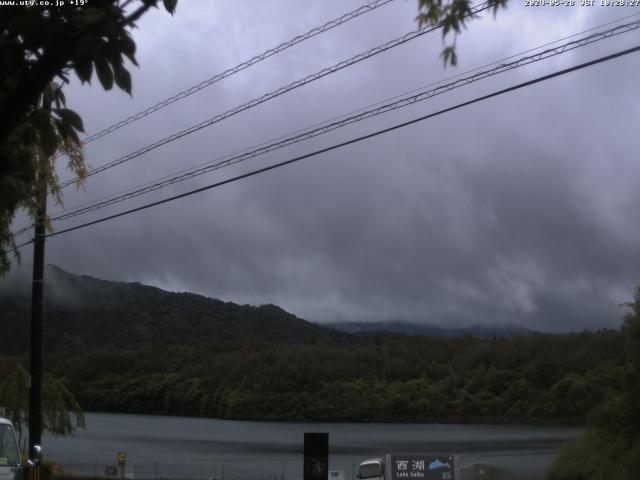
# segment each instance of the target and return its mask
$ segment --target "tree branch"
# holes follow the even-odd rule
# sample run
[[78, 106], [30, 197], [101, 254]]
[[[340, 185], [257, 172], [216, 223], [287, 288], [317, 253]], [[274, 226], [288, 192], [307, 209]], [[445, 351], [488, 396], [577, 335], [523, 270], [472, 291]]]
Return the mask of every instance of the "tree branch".
[[70, 59], [70, 54], [65, 47], [66, 42], [61, 39], [51, 46], [38, 61], [34, 63], [31, 70], [27, 71], [15, 89], [11, 92], [0, 106], [0, 144], [4, 143], [13, 129], [22, 121], [32, 105], [35, 105], [38, 97], [45, 88], [65, 66]]
[[151, 8], [152, 4], [146, 4], [142, 6], [141, 6], [130, 15], [124, 18], [124, 24], [128, 26], [133, 26], [138, 19]]

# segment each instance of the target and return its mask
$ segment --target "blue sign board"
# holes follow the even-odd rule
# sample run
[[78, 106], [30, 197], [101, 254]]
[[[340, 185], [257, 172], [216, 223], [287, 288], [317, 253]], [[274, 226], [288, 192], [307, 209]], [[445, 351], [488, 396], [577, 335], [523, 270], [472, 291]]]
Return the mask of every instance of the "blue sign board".
[[411, 455], [391, 455], [388, 467], [391, 480], [458, 480], [455, 475], [456, 469], [455, 460], [454, 456], [449, 456], [445, 455], [439, 456]]

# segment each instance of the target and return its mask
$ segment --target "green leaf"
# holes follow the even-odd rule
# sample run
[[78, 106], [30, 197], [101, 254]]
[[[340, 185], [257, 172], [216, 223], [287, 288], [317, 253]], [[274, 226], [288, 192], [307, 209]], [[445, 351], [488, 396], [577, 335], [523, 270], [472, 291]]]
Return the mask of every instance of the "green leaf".
[[457, 64], [457, 56], [455, 51], [455, 47], [451, 46], [447, 46], [441, 53], [440, 55], [443, 59], [445, 68], [448, 64], [454, 66], [458, 65]]
[[75, 72], [82, 83], [86, 82], [90, 83], [91, 77], [93, 70], [93, 65], [91, 60], [85, 60], [83, 61], [77, 61], [74, 65]]
[[53, 121], [60, 136], [64, 138], [68, 137], [69, 135], [68, 131], [73, 129], [68, 126], [65, 122], [58, 118], [53, 117]]
[[442, 23], [442, 36], [445, 37], [448, 33], [451, 27], [451, 24], [449, 20], [448, 19], [444, 19]]
[[43, 92], [43, 104], [46, 105], [52, 105], [54, 97], [54, 84], [50, 83], [45, 88]]
[[64, 94], [60, 85], [52, 83], [51, 90], [51, 99], [52, 103], [55, 103], [57, 109], [59, 109], [65, 105], [66, 100]]
[[75, 47], [73, 51], [72, 64], [75, 71], [82, 83], [86, 82], [90, 83], [93, 70], [92, 60], [96, 54], [96, 46], [97, 42], [95, 36], [92, 34], [87, 33], [78, 37], [74, 43]]
[[131, 95], [131, 90], [132, 86], [131, 77], [130, 73], [126, 70], [122, 64], [116, 64], [114, 67], [114, 71], [115, 81], [119, 88]]
[[65, 106], [66, 102], [66, 98], [61, 88], [58, 88], [57, 94], [56, 97], [56, 102], [58, 102]]
[[164, 6], [167, 11], [172, 14], [174, 13], [177, 5], [177, 0], [163, 0]]
[[75, 130], [71, 126], [67, 124], [63, 121], [59, 119], [54, 119], [54, 123], [55, 123], [59, 133], [65, 139], [69, 139], [78, 145], [82, 144]]
[[95, 66], [97, 75], [100, 82], [105, 90], [110, 90], [113, 85], [113, 73], [110, 66], [105, 58], [101, 56], [97, 56], [94, 61]]
[[457, 55], [455, 51], [455, 49], [453, 49], [451, 55], [451, 65], [455, 67], [456, 65], [457, 67]]
[[129, 36], [128, 32], [124, 32], [124, 34], [119, 38], [119, 42], [120, 48], [122, 52], [134, 65], [138, 66], [135, 56], [136, 47], [135, 43], [131, 37]]
[[72, 126], [76, 130], [84, 132], [83, 123], [81, 117], [77, 113], [72, 110], [65, 108], [55, 110], [55, 113], [66, 123]]
[[77, 145], [82, 145], [80, 138], [74, 129], [69, 125], [60, 120], [54, 120], [59, 131], [61, 136], [66, 139], [71, 139], [71, 141]]

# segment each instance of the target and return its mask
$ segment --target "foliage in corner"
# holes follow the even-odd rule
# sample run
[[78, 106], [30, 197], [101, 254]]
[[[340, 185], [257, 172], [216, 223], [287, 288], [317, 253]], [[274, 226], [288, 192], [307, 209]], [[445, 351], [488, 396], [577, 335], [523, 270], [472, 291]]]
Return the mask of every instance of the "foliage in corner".
[[[78, 133], [83, 131], [82, 119], [73, 110], [67, 109], [60, 85], [68, 83], [70, 75], [75, 73], [82, 83], [90, 82], [94, 72], [104, 90], [110, 90], [114, 85], [131, 95], [131, 76], [124, 60], [137, 65], [135, 57], [136, 46], [129, 32], [148, 10], [158, 6], [160, 0], [92, 0], [90, 6], [29, 6], [22, 8], [5, 9], [0, 18], [0, 150], [0, 274], [6, 273], [10, 267], [8, 250], [15, 247], [15, 239], [10, 229], [16, 210], [24, 207], [32, 218], [36, 217], [41, 191], [50, 190], [59, 202], [61, 198], [54, 166], [56, 151], [67, 155], [69, 167], [81, 180], [86, 172]], [[171, 15], [176, 10], [177, 0], [163, 0], [164, 7]]]
[[634, 301], [624, 305], [632, 311], [626, 316], [622, 330], [625, 341], [624, 349], [625, 361], [621, 391], [612, 393], [591, 412], [588, 420], [586, 432], [578, 438], [564, 445], [549, 471], [547, 475], [548, 480], [606, 480], [612, 478], [623, 480], [632, 480], [640, 478], [640, 293], [639, 286], [635, 292]]
[[[449, 64], [453, 66], [457, 66], [456, 43], [457, 36], [466, 26], [466, 22], [479, 17], [472, 13], [472, 3], [468, 0], [452, 0], [445, 2], [442, 0], [418, 0], [419, 8], [419, 13], [417, 19], [421, 27], [425, 25], [442, 25], [442, 34], [443, 40], [450, 33], [454, 34], [453, 42], [445, 47], [441, 53], [445, 66]], [[487, 5], [495, 15], [500, 7], [506, 8], [507, 0], [488, 0]]]
[[[55, 436], [70, 436], [79, 428], [86, 428], [84, 416], [79, 404], [75, 397], [67, 388], [62, 380], [54, 377], [46, 373], [43, 378], [42, 392], [43, 396], [43, 430]], [[19, 438], [19, 443], [23, 448], [26, 437], [25, 427], [28, 423], [28, 392], [27, 383], [29, 374], [20, 364], [15, 364], [11, 371], [0, 384], [0, 404], [3, 408], [5, 416], [13, 423]]]
[[[28, 120], [12, 132], [7, 142], [0, 144], [0, 159], [5, 160], [8, 168], [14, 173], [0, 176], [0, 189], [3, 193], [0, 197], [0, 247], [8, 244], [15, 248], [15, 241], [9, 229], [12, 218], [17, 207], [25, 208], [31, 217], [35, 219], [44, 192], [51, 191], [57, 204], [61, 204], [61, 195], [55, 170], [55, 152], [64, 153], [68, 159], [68, 166], [79, 178], [83, 178], [86, 173], [81, 141], [77, 133], [84, 131], [82, 121], [79, 115], [65, 106], [65, 97], [59, 85], [52, 81], [44, 91], [39, 105], [32, 109]], [[3, 250], [0, 259], [0, 273], [9, 269], [9, 261]]]

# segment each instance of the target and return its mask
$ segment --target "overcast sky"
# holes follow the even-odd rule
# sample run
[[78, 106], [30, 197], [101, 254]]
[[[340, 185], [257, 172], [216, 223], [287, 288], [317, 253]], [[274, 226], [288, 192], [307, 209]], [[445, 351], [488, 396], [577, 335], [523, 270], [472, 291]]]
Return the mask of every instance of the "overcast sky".
[[[619, 326], [634, 287], [640, 283], [640, 246], [638, 133], [640, 52], [616, 60], [452, 112], [376, 138], [156, 208], [53, 238], [47, 244], [46, 261], [69, 271], [114, 280], [143, 282], [176, 291], [189, 291], [240, 303], [273, 303], [313, 322], [403, 320], [452, 327], [473, 324], [511, 324], [552, 331]], [[322, 79], [87, 180], [84, 189], [64, 191], [67, 209], [220, 157], [634, 13], [640, 9], [616, 7], [527, 7], [519, 0], [509, 0], [509, 8], [471, 22], [457, 42], [459, 66], [444, 68], [439, 53], [444, 46], [438, 31]], [[174, 18], [159, 10], [146, 15], [135, 34], [140, 69], [133, 69], [134, 99], [119, 91], [104, 93], [98, 84], [67, 86], [68, 105], [82, 114], [89, 134], [363, 4], [364, 0], [235, 2], [181, 0]], [[417, 0], [399, 0], [294, 47], [86, 147], [87, 163], [95, 167], [414, 29]], [[402, 110], [346, 128], [57, 225], [60, 229], [185, 191], [426, 114], [495, 90], [639, 44], [639, 30], [456, 90]], [[27, 247], [17, 272], [30, 272], [31, 247]], [[25, 225], [25, 218], [16, 218], [15, 228]], [[60, 167], [61, 179], [70, 176]]]

